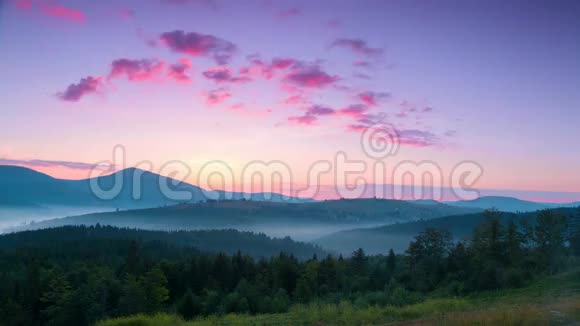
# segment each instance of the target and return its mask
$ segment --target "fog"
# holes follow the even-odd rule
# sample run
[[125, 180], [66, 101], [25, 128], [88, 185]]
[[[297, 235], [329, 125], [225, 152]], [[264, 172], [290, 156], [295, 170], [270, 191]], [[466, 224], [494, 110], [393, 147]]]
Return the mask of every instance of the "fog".
[[49, 207], [40, 207], [31, 209], [25, 208], [0, 208], [0, 233], [12, 232], [13, 230], [34, 224], [40, 222], [62, 217], [109, 211], [111, 209], [104, 209], [101, 207], [78, 207], [56, 206], [51, 206]]

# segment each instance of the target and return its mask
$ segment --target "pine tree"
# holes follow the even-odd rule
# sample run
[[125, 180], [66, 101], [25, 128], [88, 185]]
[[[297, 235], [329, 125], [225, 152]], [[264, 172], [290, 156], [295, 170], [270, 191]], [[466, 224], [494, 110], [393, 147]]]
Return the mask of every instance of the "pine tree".
[[391, 250], [390, 248], [389, 253], [387, 259], [387, 272], [389, 276], [389, 279], [394, 274], [396, 267], [396, 256], [392, 248]]
[[352, 253], [351, 260], [351, 267], [354, 273], [358, 275], [365, 275], [367, 267], [367, 258], [365, 253], [363, 249], [359, 248]]
[[189, 288], [179, 303], [177, 309], [178, 312], [184, 319], [189, 320], [201, 313], [201, 308], [198, 303], [198, 298], [194, 296]]
[[570, 224], [569, 228], [570, 230], [569, 234], [568, 239], [572, 253], [572, 254], [580, 257], [580, 206], [575, 214], [570, 219]]
[[126, 266], [127, 272], [133, 275], [137, 274], [139, 269], [139, 265], [138, 246], [136, 241], [135, 240], [131, 240], [129, 244], [127, 257], [126, 260]]
[[538, 213], [537, 222], [534, 228], [534, 241], [536, 242], [541, 259], [550, 273], [554, 274], [557, 270], [559, 262], [562, 257], [565, 250], [564, 246], [566, 238], [566, 233], [567, 220], [565, 216], [556, 213], [552, 210], [544, 210]]

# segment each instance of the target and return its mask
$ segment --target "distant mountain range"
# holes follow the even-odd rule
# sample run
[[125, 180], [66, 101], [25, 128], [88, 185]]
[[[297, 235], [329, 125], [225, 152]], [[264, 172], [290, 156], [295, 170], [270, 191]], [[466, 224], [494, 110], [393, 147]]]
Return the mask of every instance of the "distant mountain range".
[[234, 228], [243, 230], [262, 231], [272, 235], [281, 236], [291, 235], [295, 238], [300, 238], [299, 232], [315, 233], [319, 231], [328, 233], [347, 228], [382, 225], [424, 219], [430, 219], [445, 216], [478, 212], [479, 209], [456, 207], [443, 204], [429, 205], [420, 205], [402, 201], [379, 199], [344, 199], [302, 203], [285, 203], [250, 201], [215, 201], [202, 203], [175, 205], [166, 207], [91, 214], [48, 220], [17, 228], [17, 230], [26, 229], [34, 229], [67, 225], [91, 225], [98, 224], [160, 230]]
[[[191, 202], [203, 201], [209, 198], [223, 198], [277, 201], [294, 201], [301, 202], [312, 201], [311, 199], [291, 197], [273, 193], [228, 193], [221, 191], [207, 191], [197, 186], [135, 168], [125, 169], [112, 174], [92, 179], [74, 180], [57, 179], [47, 175], [27, 168], [15, 166], [0, 166], [0, 205], [19, 207], [35, 205], [90, 206], [98, 207], [137, 208], [153, 207], [170, 204], [175, 204], [184, 201], [168, 199], [162, 192], [160, 184], [167, 185], [169, 190], [186, 192], [191, 194]], [[99, 199], [91, 190], [91, 182], [98, 185], [105, 190], [113, 188], [118, 180], [122, 180], [122, 187], [120, 193], [110, 200]], [[135, 181], [140, 182], [141, 186], [135, 190], [133, 186]]]
[[575, 207], [580, 206], [580, 202], [558, 204], [554, 203], [547, 203], [527, 201], [511, 197], [489, 196], [482, 197], [472, 200], [466, 201], [444, 202], [446, 204], [453, 206], [471, 208], [489, 209], [494, 208], [504, 212], [531, 212], [539, 210], [560, 207]]
[[[345, 254], [350, 253], [360, 247], [373, 254], [387, 253], [390, 248], [398, 252], [404, 252], [408, 247], [410, 241], [418, 234], [428, 228], [440, 228], [450, 230], [454, 237], [459, 240], [469, 238], [472, 234], [473, 229], [483, 221], [485, 216], [481, 213], [449, 216], [427, 220], [414, 221], [406, 223], [402, 223], [370, 228], [362, 228], [342, 231], [331, 234], [315, 240], [313, 242], [327, 249]], [[501, 221], [506, 222], [512, 219], [532, 221], [538, 212], [530, 212], [517, 214], [508, 212], [502, 214]], [[555, 212], [568, 216], [578, 214], [578, 208], [555, 208]]]

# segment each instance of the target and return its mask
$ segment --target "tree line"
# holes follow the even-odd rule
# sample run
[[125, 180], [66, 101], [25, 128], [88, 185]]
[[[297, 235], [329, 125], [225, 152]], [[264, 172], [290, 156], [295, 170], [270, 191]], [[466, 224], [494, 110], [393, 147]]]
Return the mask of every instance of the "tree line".
[[[463, 295], [482, 291], [521, 286], [541, 275], [557, 273], [578, 264], [580, 253], [580, 209], [574, 216], [565, 216], [553, 210], [540, 211], [533, 222], [511, 220], [506, 223], [501, 221], [501, 212], [489, 210], [483, 223], [474, 229], [471, 239], [454, 239], [452, 234], [444, 229], [429, 228], [417, 235], [410, 243], [406, 253], [397, 254], [385, 247], [385, 255], [367, 256], [363, 249], [358, 249], [349, 257], [330, 255], [300, 259], [288, 251], [271, 257], [256, 258], [239, 251], [233, 254], [204, 252], [196, 249], [150, 238], [136, 238], [135, 231], [105, 226], [75, 226], [36, 231], [28, 234], [40, 239], [50, 233], [50, 241], [22, 242], [9, 240], [13, 247], [3, 246], [0, 236], [0, 322], [9, 325], [88, 325], [102, 319], [141, 313], [169, 312], [178, 314], [188, 319], [201, 315], [219, 314], [232, 312], [256, 314], [286, 312], [292, 304], [315, 302], [335, 303], [348, 300], [361, 307], [372, 305], [404, 305], [419, 301], [427, 295]], [[72, 235], [82, 233], [91, 241], [84, 241]], [[115, 237], [105, 236], [115, 232]]]

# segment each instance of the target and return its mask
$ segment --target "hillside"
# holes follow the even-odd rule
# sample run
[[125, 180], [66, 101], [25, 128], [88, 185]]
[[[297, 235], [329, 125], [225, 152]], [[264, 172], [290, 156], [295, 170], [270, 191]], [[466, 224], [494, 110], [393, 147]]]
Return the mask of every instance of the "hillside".
[[[136, 168], [128, 168], [111, 174], [90, 179], [72, 180], [58, 179], [24, 167], [0, 165], [0, 205], [6, 203], [48, 205], [109, 207], [122, 208], [137, 208], [154, 207], [167, 204], [182, 203], [183, 199], [171, 199], [162, 193], [160, 185], [167, 185], [168, 190], [185, 192], [191, 195], [191, 202], [205, 201], [209, 198], [223, 198], [277, 201], [309, 201], [309, 199], [292, 197], [273, 193], [228, 193], [221, 191], [207, 191], [193, 185]], [[99, 186], [106, 191], [113, 188], [117, 183], [121, 184], [120, 192], [112, 199], [102, 199], [91, 190], [91, 183]], [[134, 185], [141, 185], [137, 189]]]
[[[449, 216], [427, 220], [423, 220], [371, 228], [364, 228], [342, 231], [314, 240], [313, 242], [327, 249], [346, 254], [350, 253], [360, 247], [369, 253], [378, 254], [385, 254], [391, 248], [397, 252], [402, 252], [407, 249], [410, 241], [418, 234], [428, 228], [436, 228], [449, 230], [457, 240], [467, 239], [471, 236], [473, 229], [485, 219], [482, 213]], [[518, 214], [512, 213], [503, 213], [501, 218], [504, 223], [512, 219], [532, 221], [538, 213], [536, 212]], [[554, 210], [559, 213], [569, 216], [577, 213], [577, 208], [559, 208]]]
[[70, 255], [67, 257], [72, 259], [71, 248], [76, 248], [80, 258], [83, 254], [106, 255], [106, 251], [100, 252], [94, 251], [98, 244], [109, 243], [127, 243], [127, 246], [121, 246], [123, 252], [117, 253], [123, 256], [130, 240], [137, 241], [141, 246], [148, 247], [151, 252], [156, 252], [155, 247], [163, 248], [165, 256], [172, 251], [177, 253], [192, 251], [234, 254], [239, 251], [254, 257], [268, 257], [277, 255], [281, 252], [292, 254], [303, 259], [310, 258], [314, 254], [325, 255], [324, 251], [312, 245], [294, 241], [288, 238], [281, 239], [269, 237], [263, 234], [230, 230], [210, 230], [166, 232], [162, 231], [152, 231], [104, 226], [66, 226], [55, 228], [6, 234], [0, 236], [0, 250], [6, 253], [21, 250], [25, 248], [49, 255], [57, 255], [66, 248]]
[[223, 316], [200, 317], [188, 322], [176, 315], [159, 314], [154, 316], [139, 315], [119, 318], [99, 322], [96, 326], [117, 326], [132, 325], [155, 326], [186, 326], [227, 325], [403, 325], [533, 325], [577, 325], [580, 321], [580, 271], [574, 271], [543, 278], [524, 288], [513, 290], [496, 291], [463, 298], [433, 298], [423, 302], [400, 306], [371, 307], [361, 308], [348, 303], [334, 304], [323, 304], [299, 305], [292, 307], [288, 313], [252, 315], [230, 314]]
[[265, 232], [279, 236], [291, 235], [300, 238], [300, 232], [310, 232], [312, 238], [318, 237], [317, 233], [328, 233], [348, 228], [381, 225], [460, 214], [477, 212], [477, 209], [459, 208], [441, 204], [428, 206], [393, 200], [373, 199], [350, 199], [348, 200], [335, 200], [307, 203], [286, 203], [247, 201], [215, 201], [183, 205], [177, 205], [158, 208], [101, 213], [67, 217], [35, 223], [18, 229], [34, 229], [66, 225], [92, 225], [97, 223], [125, 227], [135, 227], [148, 229], [165, 230], [212, 228], [233, 228]]
[[452, 206], [486, 209], [496, 208], [501, 211], [514, 213], [519, 212], [531, 212], [543, 209], [558, 207], [572, 207], [573, 203], [569, 204], [560, 204], [544, 203], [528, 201], [510, 197], [492, 196], [485, 196], [472, 200], [465, 201], [445, 202], [445, 203]]

